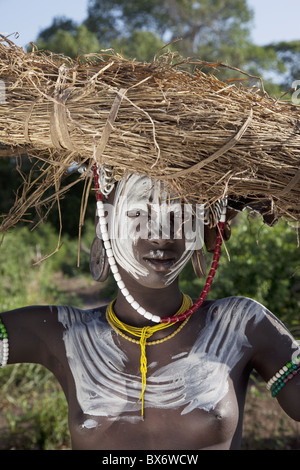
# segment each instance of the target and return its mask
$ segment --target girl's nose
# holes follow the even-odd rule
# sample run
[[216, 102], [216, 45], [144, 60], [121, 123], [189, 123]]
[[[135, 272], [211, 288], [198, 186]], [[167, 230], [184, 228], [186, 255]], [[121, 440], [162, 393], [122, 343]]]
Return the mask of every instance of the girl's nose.
[[174, 235], [174, 223], [173, 218], [169, 215], [165, 216], [164, 214], [160, 213], [155, 213], [155, 217], [151, 217], [148, 221], [148, 237], [152, 242], [156, 242], [158, 244], [164, 245], [169, 242], [174, 240], [175, 236]]

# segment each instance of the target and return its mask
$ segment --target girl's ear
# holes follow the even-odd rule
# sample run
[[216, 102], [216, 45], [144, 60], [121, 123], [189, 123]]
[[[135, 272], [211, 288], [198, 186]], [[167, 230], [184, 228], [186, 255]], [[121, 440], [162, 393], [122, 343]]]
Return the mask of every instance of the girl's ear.
[[104, 282], [107, 278], [109, 274], [109, 269], [110, 269], [107, 257], [105, 248], [102, 239], [95, 237], [92, 244], [90, 252], [90, 258], [89, 265], [91, 274], [93, 279], [98, 282]]
[[[204, 241], [206, 249], [208, 252], [213, 253], [215, 249], [216, 240], [218, 231], [218, 227], [214, 227], [210, 228], [207, 224], [204, 227]], [[235, 209], [228, 208], [226, 214], [226, 220], [224, 230], [224, 241], [228, 241], [231, 235], [231, 228], [230, 224], [233, 218], [237, 215], [239, 211], [233, 210]]]

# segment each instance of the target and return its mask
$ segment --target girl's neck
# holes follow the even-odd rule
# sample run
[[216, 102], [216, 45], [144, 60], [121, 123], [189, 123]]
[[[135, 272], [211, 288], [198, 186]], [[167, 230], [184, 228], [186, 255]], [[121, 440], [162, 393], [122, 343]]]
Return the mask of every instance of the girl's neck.
[[[148, 311], [154, 315], [157, 315], [161, 317], [174, 315], [178, 311], [182, 303], [182, 294], [178, 285], [178, 281], [174, 281], [172, 284], [163, 288], [159, 288], [155, 289], [142, 286], [139, 284], [128, 286], [128, 289], [130, 293], [137, 302]], [[153, 327], [154, 323], [146, 319], [133, 308], [131, 306], [119, 290], [114, 307], [115, 314], [121, 321], [132, 326], [142, 327], [149, 325]]]

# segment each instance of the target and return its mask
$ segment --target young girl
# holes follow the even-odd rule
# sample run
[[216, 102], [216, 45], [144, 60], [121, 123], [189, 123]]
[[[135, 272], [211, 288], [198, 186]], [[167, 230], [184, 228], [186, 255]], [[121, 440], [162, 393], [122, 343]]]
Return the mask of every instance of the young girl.
[[[265, 379], [284, 410], [295, 420], [300, 420], [300, 380], [298, 373], [298, 344], [278, 319], [258, 303], [248, 298], [234, 297], [217, 300], [205, 300], [205, 292], [196, 304], [178, 288], [178, 275], [192, 257], [197, 274], [203, 277], [202, 248], [191, 220], [195, 221], [194, 212], [184, 211], [184, 205], [174, 197], [167, 194], [163, 185], [146, 177], [130, 175], [109, 187], [112, 191], [104, 202], [98, 196], [96, 237], [91, 250], [91, 266], [93, 277], [103, 281], [111, 268], [118, 285], [118, 295], [110, 305], [86, 311], [66, 306], [34, 306], [3, 313], [1, 317], [1, 364], [32, 362], [42, 364], [53, 372], [63, 389], [69, 406], [69, 426], [73, 449], [137, 449], [157, 450], [240, 449], [245, 396], [250, 373], [254, 369]], [[221, 223], [225, 216], [225, 203], [222, 207]], [[216, 210], [214, 216], [220, 218]], [[203, 220], [205, 225], [206, 209]]]

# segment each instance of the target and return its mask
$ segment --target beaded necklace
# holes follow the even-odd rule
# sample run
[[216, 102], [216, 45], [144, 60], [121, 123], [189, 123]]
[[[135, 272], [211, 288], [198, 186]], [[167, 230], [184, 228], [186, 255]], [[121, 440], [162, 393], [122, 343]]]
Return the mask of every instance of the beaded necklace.
[[[190, 317], [187, 317], [179, 327], [171, 334], [159, 340], [153, 341], [146, 341], [156, 332], [165, 329], [172, 325], [172, 323], [159, 323], [153, 326], [148, 326], [140, 328], [128, 325], [120, 321], [116, 316], [113, 309], [116, 298], [108, 306], [106, 312], [106, 317], [109, 324], [118, 334], [129, 341], [140, 345], [141, 351], [140, 368], [142, 379], [142, 391], [139, 398], [142, 402], [141, 413], [143, 417], [144, 413], [144, 394], [146, 387], [147, 361], [146, 354], [146, 346], [156, 345], [164, 342], [172, 338], [181, 331], [181, 330], [187, 323]], [[180, 315], [192, 306], [192, 301], [189, 296], [183, 294], [183, 300], [180, 308], [174, 316]], [[125, 334], [121, 330], [125, 331], [134, 336], [140, 339], [136, 340]]]

